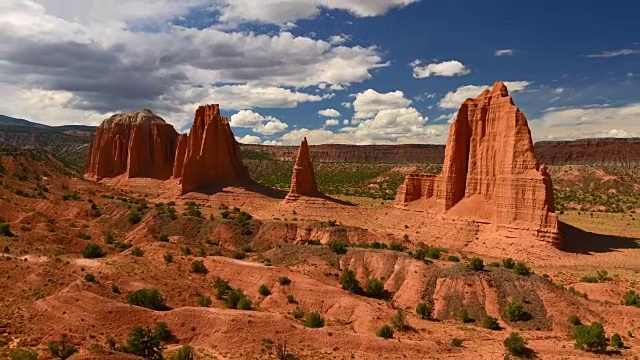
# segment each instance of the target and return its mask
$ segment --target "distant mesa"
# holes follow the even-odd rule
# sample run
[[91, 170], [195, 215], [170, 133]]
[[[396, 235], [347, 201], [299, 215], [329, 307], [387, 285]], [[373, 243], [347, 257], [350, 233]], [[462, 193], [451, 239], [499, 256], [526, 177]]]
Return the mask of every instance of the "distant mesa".
[[552, 182], [544, 166], [540, 166], [535, 157], [530, 131], [525, 116], [514, 104], [504, 83], [496, 81], [491, 90], [485, 89], [476, 99], [467, 99], [461, 106], [451, 127], [446, 147], [443, 169], [441, 175], [409, 174], [399, 189], [396, 198], [398, 206], [420, 208], [441, 212], [454, 217], [470, 217], [477, 222], [495, 225], [498, 231], [516, 232], [516, 237], [527, 233], [536, 239], [560, 246], [557, 216], [554, 212], [554, 203]]
[[87, 176], [98, 180], [123, 175], [128, 178], [145, 177], [160, 179], [169, 179], [172, 174], [176, 143], [178, 134], [172, 126], [148, 109], [143, 109], [135, 112], [115, 114], [102, 122], [98, 129], [90, 147], [86, 169]]
[[[182, 194], [198, 189], [214, 185], [235, 185], [249, 182], [250, 178], [247, 168], [243, 165], [241, 151], [238, 143], [235, 139], [227, 118], [220, 115], [218, 104], [200, 106], [196, 111], [194, 121], [189, 134], [185, 139], [180, 140], [173, 172], [175, 178], [180, 178]], [[184, 151], [184, 158], [179, 157]]]
[[317, 196], [321, 195], [318, 189], [315, 177], [314, 170], [310, 155], [308, 143], [305, 136], [298, 150], [298, 151], [293, 169], [290, 190], [285, 199], [287, 201], [293, 201], [297, 200], [302, 196]]
[[144, 109], [131, 113], [115, 114], [101, 123], [90, 147], [86, 173], [86, 177], [98, 180], [123, 176], [127, 178], [150, 178], [162, 180], [173, 178], [179, 180], [182, 194], [213, 185], [238, 185], [250, 180], [248, 171], [242, 162], [241, 151], [226, 118], [221, 116], [218, 104], [200, 106], [196, 111], [194, 121], [189, 134], [178, 134], [172, 126], [148, 109]]

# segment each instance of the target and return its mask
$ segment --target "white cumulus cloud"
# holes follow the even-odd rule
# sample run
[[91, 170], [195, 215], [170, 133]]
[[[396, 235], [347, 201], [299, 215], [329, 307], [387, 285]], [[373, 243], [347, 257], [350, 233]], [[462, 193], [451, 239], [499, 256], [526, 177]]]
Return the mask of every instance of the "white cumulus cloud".
[[341, 116], [340, 112], [334, 109], [330, 108], [328, 109], [320, 110], [318, 113], [319, 115], [327, 117], [337, 117]]
[[[464, 101], [469, 98], [475, 98], [485, 89], [492, 87], [489, 85], [484, 85], [480, 86], [476, 85], [466, 85], [458, 87], [455, 91], [448, 92], [438, 103], [438, 107], [444, 109], [458, 109]], [[510, 92], [514, 92], [523, 91], [526, 87], [530, 85], [530, 82], [526, 81], [505, 81], [504, 83]]]
[[340, 121], [336, 119], [329, 119], [325, 121], [325, 126], [335, 126], [340, 124]]
[[355, 112], [354, 117], [356, 119], [363, 119], [373, 117], [378, 111], [391, 109], [404, 108], [410, 105], [411, 101], [405, 97], [403, 92], [398, 90], [396, 91], [385, 93], [379, 93], [372, 89], [368, 89], [363, 92], [354, 95], [353, 108]]
[[272, 135], [283, 131], [289, 128], [287, 124], [272, 116], [264, 116], [250, 110], [243, 110], [231, 116], [230, 121], [230, 126], [235, 127], [252, 128], [252, 131], [264, 135]]
[[495, 55], [496, 56], [511, 56], [514, 54], [514, 50], [510, 49], [503, 49], [499, 50], [496, 50]]
[[437, 76], [448, 77], [459, 76], [468, 74], [472, 71], [459, 61], [455, 60], [446, 61], [438, 63], [432, 63], [421, 66], [422, 61], [416, 60], [409, 65], [413, 70], [413, 78], [424, 78], [432, 76]]

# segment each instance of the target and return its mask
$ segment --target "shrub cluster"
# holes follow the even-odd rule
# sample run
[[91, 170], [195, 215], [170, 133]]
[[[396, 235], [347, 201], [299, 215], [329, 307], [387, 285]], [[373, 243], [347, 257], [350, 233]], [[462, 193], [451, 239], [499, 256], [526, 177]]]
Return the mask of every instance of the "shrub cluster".
[[331, 239], [327, 244], [332, 251], [337, 254], [344, 254], [347, 252], [347, 248], [349, 245], [348, 241], [337, 239]]
[[128, 293], [127, 296], [126, 302], [132, 305], [143, 307], [154, 310], [160, 311], [168, 309], [165, 303], [165, 299], [157, 288], [144, 288]]
[[230, 286], [228, 282], [218, 277], [214, 279], [213, 286], [216, 290], [216, 299], [220, 300], [224, 300], [227, 307], [234, 309], [243, 310], [251, 310], [253, 306], [251, 300], [247, 298], [245, 294], [239, 289], [235, 289]]

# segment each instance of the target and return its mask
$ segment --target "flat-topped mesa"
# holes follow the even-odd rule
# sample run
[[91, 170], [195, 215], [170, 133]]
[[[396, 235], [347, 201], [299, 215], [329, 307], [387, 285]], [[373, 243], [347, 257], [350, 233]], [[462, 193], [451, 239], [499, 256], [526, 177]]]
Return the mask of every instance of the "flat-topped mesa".
[[[213, 185], [238, 185], [250, 181], [248, 170], [243, 164], [240, 147], [235, 138], [226, 117], [221, 117], [218, 104], [200, 106], [196, 111], [194, 121], [186, 141], [185, 154], [180, 177], [181, 181], [181, 190], [183, 194], [197, 189]], [[180, 162], [176, 159], [176, 166], [173, 173], [179, 172]], [[178, 149], [178, 154], [183, 149]]]
[[290, 191], [284, 200], [291, 201], [295, 201], [301, 196], [315, 196], [320, 195], [317, 186], [313, 166], [310, 155], [309, 148], [306, 137], [305, 136], [299, 148], [293, 170]]
[[514, 104], [503, 82], [496, 82], [491, 90], [485, 89], [476, 99], [467, 99], [459, 109], [456, 120], [452, 123], [446, 147], [443, 169], [440, 176], [409, 174], [398, 191], [396, 200], [399, 206], [408, 206], [419, 199], [425, 206], [441, 210], [452, 216], [469, 217], [480, 222], [494, 224], [502, 229], [523, 230], [533, 234], [536, 239], [548, 242], [560, 247], [557, 216], [554, 212], [554, 203], [552, 183], [545, 167], [540, 167], [534, 155], [531, 135], [525, 116]]
[[86, 170], [86, 176], [97, 180], [124, 175], [129, 178], [140, 177], [146, 177], [160, 179], [167, 179], [171, 177], [175, 155], [175, 148], [178, 135], [172, 125], [166, 123], [163, 119], [147, 109], [142, 109], [135, 112], [115, 114], [102, 122], [97, 131], [90, 147]]

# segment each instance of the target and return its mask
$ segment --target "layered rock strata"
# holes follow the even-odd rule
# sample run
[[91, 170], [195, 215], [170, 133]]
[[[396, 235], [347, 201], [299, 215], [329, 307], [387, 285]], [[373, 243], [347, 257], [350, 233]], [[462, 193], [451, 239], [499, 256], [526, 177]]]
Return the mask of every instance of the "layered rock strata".
[[467, 217], [504, 228], [524, 230], [532, 234], [538, 239], [559, 246], [558, 221], [555, 213], [551, 179], [545, 168], [540, 166], [535, 157], [530, 131], [525, 116], [514, 104], [503, 82], [496, 82], [491, 90], [485, 89], [476, 99], [467, 99], [459, 109], [456, 120], [451, 126], [445, 152], [445, 158], [442, 173], [436, 176], [432, 175], [409, 174], [398, 191], [397, 202], [400, 206], [407, 206], [414, 202], [420, 201], [427, 207], [441, 210], [451, 215]]
[[[239, 145], [235, 139], [228, 122], [227, 118], [220, 115], [218, 104], [200, 106], [196, 111], [194, 121], [188, 136], [186, 142], [184, 160], [176, 159], [173, 172], [175, 177], [180, 177], [182, 194], [198, 189], [213, 185], [220, 185], [241, 184], [250, 180], [248, 171], [242, 162], [242, 157]], [[178, 149], [178, 155], [183, 149]]]
[[306, 137], [305, 136], [299, 148], [293, 170], [290, 190], [285, 199], [289, 201], [296, 200], [301, 196], [315, 196], [319, 195], [312, 162], [310, 157], [309, 148]]
[[161, 179], [169, 179], [172, 174], [175, 151], [178, 134], [172, 126], [148, 109], [143, 109], [132, 113], [124, 113], [116, 114], [103, 121], [99, 127], [90, 146], [86, 170], [86, 176], [98, 179], [123, 175], [130, 178], [139, 177], [147, 177]]

